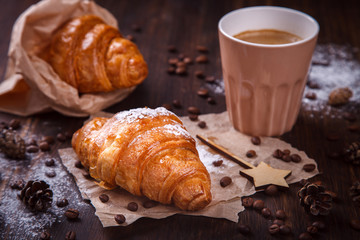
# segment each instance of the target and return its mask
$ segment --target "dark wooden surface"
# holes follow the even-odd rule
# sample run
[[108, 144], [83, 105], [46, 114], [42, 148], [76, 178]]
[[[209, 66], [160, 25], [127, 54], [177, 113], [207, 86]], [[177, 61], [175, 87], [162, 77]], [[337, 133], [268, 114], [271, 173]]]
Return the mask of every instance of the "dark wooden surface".
[[[149, 66], [149, 77], [128, 98], [105, 110], [114, 112], [142, 106], [157, 107], [176, 99], [181, 101], [183, 108], [173, 110], [180, 115], [186, 115], [186, 108], [191, 105], [199, 107], [202, 113], [218, 113], [226, 110], [224, 95], [210, 91], [210, 95], [215, 98], [217, 104], [211, 105], [196, 95], [196, 90], [205, 85], [204, 81], [194, 77], [194, 71], [199, 69], [210, 75], [221, 78], [221, 67], [217, 31], [217, 24], [222, 15], [234, 9], [248, 6], [263, 5], [276, 5], [289, 7], [305, 12], [317, 19], [320, 25], [319, 43], [333, 43], [360, 47], [360, 10], [357, 1], [310, 1], [246, 1], [209, 1], [205, 0], [199, 1], [119, 1], [103, 0], [97, 2], [112, 13], [118, 19], [121, 33], [133, 35]], [[103, 228], [94, 213], [94, 209], [91, 204], [83, 203], [74, 181], [61, 164], [57, 149], [70, 146], [70, 142], [62, 143], [56, 142], [49, 153], [34, 154], [25, 161], [8, 160], [0, 154], [0, 239], [38, 239], [42, 230], [49, 230], [53, 239], [63, 239], [68, 230], [76, 231], [77, 239], [240, 239], [246, 238], [237, 231], [237, 224], [226, 220], [178, 215], [159, 220], [148, 219], [144, 218], [127, 227], [119, 227]], [[267, 231], [270, 222], [253, 210], [247, 210], [239, 214], [239, 221], [250, 226], [253, 232], [246, 237], [250, 239], [297, 238], [313, 220], [322, 219], [327, 225], [326, 230], [316, 235], [314, 239], [360, 239], [360, 232], [354, 230], [348, 225], [351, 218], [360, 218], [360, 210], [350, 199], [348, 190], [353, 180], [360, 177], [360, 169], [339, 159], [330, 159], [327, 155], [328, 151], [339, 150], [348, 143], [359, 137], [359, 132], [351, 132], [347, 130], [348, 122], [341, 118], [333, 118], [322, 110], [311, 112], [302, 109], [295, 126], [291, 132], [284, 134], [281, 138], [299, 149], [304, 150], [308, 155], [316, 160], [322, 173], [314, 179], [324, 181], [329, 189], [337, 193], [339, 199], [328, 217], [310, 217], [298, 203], [296, 193], [300, 186], [296, 184], [292, 185], [289, 191], [282, 192], [273, 198], [259, 192], [253, 197], [264, 200], [270, 210], [284, 209], [288, 215], [286, 223], [292, 227], [292, 234], [287, 237], [278, 236], [272, 237]], [[16, 198], [16, 192], [8, 186], [13, 181], [20, 178], [28, 180], [34, 177], [39, 177], [49, 182], [54, 188], [54, 198], [67, 197], [71, 206], [77, 206], [81, 214], [80, 221], [70, 222], [57, 210], [51, 210], [48, 222], [48, 216], [30, 215]], [[53, 112], [23, 118], [0, 112], [0, 121], [8, 121], [13, 118], [19, 118], [22, 123], [21, 133], [23, 137], [48, 135], [55, 136], [58, 132], [73, 131], [81, 126], [85, 118], [71, 118]], [[7, 61], [7, 52], [13, 23], [24, 10], [37, 1], [33, 0], [19, 1], [0, 0], [0, 28], [2, 32], [0, 40], [0, 75], [3, 80]], [[170, 76], [165, 72], [168, 66], [167, 58], [174, 55], [167, 52], [166, 47], [171, 44], [175, 45], [181, 53], [194, 57], [198, 54], [194, 48], [199, 44], [207, 46], [210, 50], [208, 54], [209, 64], [189, 66], [188, 77]], [[48, 179], [43, 173], [48, 170], [44, 165], [45, 160], [54, 157], [56, 164], [54, 168], [57, 174], [56, 178]], [[335, 130], [340, 136], [340, 141], [332, 142], [326, 141], [326, 134]], [[345, 107], [357, 113], [357, 124], [360, 120], [359, 103], [353, 102]], [[138, 24], [143, 29], [140, 33], [132, 31], [131, 24]], [[359, 52], [355, 58], [360, 59]], [[12, 198], [14, 203], [8, 204]], [[326, 103], [319, 101], [319, 105]], [[54, 203], [52, 208], [57, 208]]]

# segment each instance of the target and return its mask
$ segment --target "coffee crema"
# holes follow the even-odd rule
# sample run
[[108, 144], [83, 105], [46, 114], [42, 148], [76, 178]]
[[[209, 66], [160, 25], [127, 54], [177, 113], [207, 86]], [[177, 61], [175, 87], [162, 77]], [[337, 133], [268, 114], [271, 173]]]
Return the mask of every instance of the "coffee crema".
[[253, 43], [264, 44], [287, 44], [295, 42], [302, 40], [303, 39], [294, 34], [284, 31], [272, 29], [262, 29], [258, 30], [250, 30], [238, 33], [239, 34], [234, 35], [235, 38], [245, 41]]

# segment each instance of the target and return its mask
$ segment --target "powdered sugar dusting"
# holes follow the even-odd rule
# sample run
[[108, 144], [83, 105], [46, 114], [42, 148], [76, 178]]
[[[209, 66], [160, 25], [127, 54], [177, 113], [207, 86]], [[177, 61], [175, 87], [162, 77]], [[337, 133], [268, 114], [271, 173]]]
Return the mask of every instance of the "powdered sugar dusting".
[[159, 107], [155, 109], [145, 108], [138, 108], [120, 112], [115, 115], [115, 118], [121, 122], [133, 123], [141, 119], [148, 118], [153, 118], [159, 116], [166, 116], [173, 115], [173, 113], [172, 113], [163, 107]]
[[178, 136], [183, 136], [187, 138], [191, 138], [191, 135], [185, 130], [183, 126], [177, 123], [178, 124], [168, 124], [161, 127], [159, 127], [162, 131]]

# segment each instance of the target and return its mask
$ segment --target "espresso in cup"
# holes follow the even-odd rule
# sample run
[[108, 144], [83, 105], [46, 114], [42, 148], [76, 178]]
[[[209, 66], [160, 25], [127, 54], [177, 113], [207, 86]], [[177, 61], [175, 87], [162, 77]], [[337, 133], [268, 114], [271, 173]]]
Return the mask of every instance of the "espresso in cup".
[[282, 31], [274, 29], [263, 29], [259, 30], [252, 30], [241, 32], [233, 36], [236, 38], [245, 41], [253, 43], [264, 44], [287, 44], [295, 42], [302, 40], [303, 39], [294, 34], [284, 31]]

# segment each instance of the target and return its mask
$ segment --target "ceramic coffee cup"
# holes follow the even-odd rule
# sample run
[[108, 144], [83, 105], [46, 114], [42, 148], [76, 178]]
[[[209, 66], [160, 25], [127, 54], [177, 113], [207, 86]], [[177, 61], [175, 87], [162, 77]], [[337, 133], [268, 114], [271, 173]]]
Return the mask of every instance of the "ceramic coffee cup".
[[[308, 73], [319, 30], [319, 25], [311, 16], [298, 11], [282, 7], [260, 6], [239, 9], [231, 12], [221, 18], [218, 25], [219, 38], [223, 76], [225, 85], [226, 103], [230, 119], [235, 129], [246, 134], [256, 136], [276, 136], [291, 130], [297, 118]], [[291, 43], [274, 45], [253, 43], [237, 39], [233, 36], [247, 30], [273, 29], [287, 32], [299, 36], [301, 40]]]

